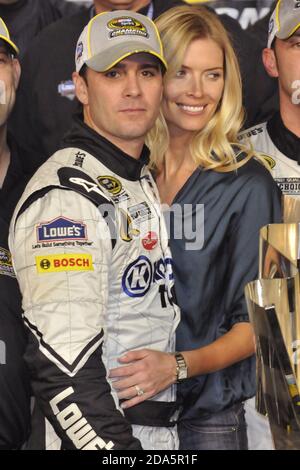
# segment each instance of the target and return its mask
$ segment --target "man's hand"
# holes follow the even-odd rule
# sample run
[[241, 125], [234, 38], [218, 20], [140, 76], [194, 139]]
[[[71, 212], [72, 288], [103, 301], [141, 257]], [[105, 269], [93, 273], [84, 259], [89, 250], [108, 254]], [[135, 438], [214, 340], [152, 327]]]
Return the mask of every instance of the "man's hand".
[[121, 404], [122, 408], [129, 408], [154, 396], [176, 382], [177, 373], [176, 375], [177, 367], [175, 358], [172, 354], [146, 349], [131, 351], [119, 358], [119, 362], [125, 365], [111, 370], [109, 376], [111, 378], [116, 378], [117, 380], [113, 382], [113, 386], [118, 392], [119, 399], [127, 399]]

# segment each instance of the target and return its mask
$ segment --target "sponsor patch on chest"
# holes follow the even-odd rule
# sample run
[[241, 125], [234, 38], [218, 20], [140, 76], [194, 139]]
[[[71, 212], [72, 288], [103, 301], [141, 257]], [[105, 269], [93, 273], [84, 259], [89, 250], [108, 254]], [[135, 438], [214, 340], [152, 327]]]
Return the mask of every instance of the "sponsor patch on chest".
[[150, 219], [154, 217], [149, 206], [147, 202], [145, 201], [128, 208], [128, 211], [132, 220], [139, 223]]

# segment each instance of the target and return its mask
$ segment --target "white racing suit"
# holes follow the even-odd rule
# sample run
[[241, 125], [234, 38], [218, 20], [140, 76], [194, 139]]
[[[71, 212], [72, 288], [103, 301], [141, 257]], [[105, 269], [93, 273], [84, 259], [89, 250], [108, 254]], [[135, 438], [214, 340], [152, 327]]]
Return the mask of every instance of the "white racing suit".
[[[17, 207], [11, 224], [10, 243], [14, 266], [23, 297], [24, 320], [29, 330], [29, 339], [25, 359], [30, 368], [32, 385], [38, 406], [47, 419], [45, 429], [46, 449], [141, 449], [139, 441], [145, 449], [177, 449], [175, 386], [171, 387], [152, 399], [134, 407], [125, 418], [108, 376], [109, 369], [120, 366], [117, 359], [129, 350], [148, 348], [168, 352], [175, 350], [175, 330], [179, 320], [179, 310], [175, 303], [172, 268], [166, 231], [160, 210], [155, 185], [145, 164], [148, 160], [147, 148], [143, 150], [140, 160], [132, 159], [77, 119], [65, 143], [65, 148], [54, 154], [37, 172], [29, 183]], [[32, 448], [42, 448], [42, 431], [38, 419], [33, 426]]]
[[261, 153], [263, 157], [269, 165], [272, 172], [273, 177], [277, 183], [283, 194], [294, 196], [300, 196], [300, 139], [284, 126], [279, 112], [277, 112], [269, 121], [252, 127], [242, 132], [239, 137], [241, 142], [246, 144], [249, 139], [255, 151]]

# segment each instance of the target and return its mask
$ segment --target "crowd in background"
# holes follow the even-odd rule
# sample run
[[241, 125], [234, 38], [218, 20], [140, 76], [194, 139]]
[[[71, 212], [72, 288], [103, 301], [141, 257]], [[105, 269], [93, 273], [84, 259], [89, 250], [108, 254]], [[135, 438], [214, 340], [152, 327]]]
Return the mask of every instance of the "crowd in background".
[[[4, 265], [12, 269], [7, 241], [8, 229], [13, 210], [28, 180], [52, 154], [63, 146], [62, 142], [73, 121], [73, 117], [81, 110], [72, 78], [76, 46], [79, 36], [83, 29], [95, 15], [106, 10], [107, 4], [114, 4], [115, 9], [127, 3], [117, 0], [113, 2], [108, 1], [18, 0], [0, 0], [0, 16], [7, 26], [10, 33], [10, 38], [1, 22], [0, 27], [0, 37], [6, 47], [13, 47], [13, 63], [8, 81], [10, 85], [10, 103], [1, 114], [0, 153], [1, 198], [0, 221], [3, 236], [0, 249], [0, 290], [6, 293], [3, 331], [6, 336], [12, 327], [19, 338], [17, 351], [14, 342], [8, 346], [8, 353], [17, 366], [2, 377], [0, 369], [0, 382], [6, 385], [5, 401], [10, 402], [13, 395], [13, 405], [5, 410], [4, 422], [9, 422], [10, 433], [5, 440], [0, 419], [0, 448], [20, 448], [26, 439], [29, 427], [29, 384], [21, 357], [25, 349], [26, 340], [20, 320], [20, 292], [13, 283], [13, 275], [2, 272]], [[288, 118], [295, 111], [284, 100], [284, 83], [278, 87], [279, 67], [274, 65], [274, 57], [280, 61], [280, 48], [277, 56], [271, 48], [269, 26], [270, 16], [277, 2], [270, 0], [226, 0], [201, 2], [193, 0], [140, 0], [128, 2], [134, 10], [154, 20], [174, 6], [205, 4], [215, 12], [231, 39], [241, 72], [242, 100], [245, 111], [240, 142], [252, 139], [255, 150], [279, 158], [274, 177], [283, 192], [299, 195], [300, 189], [293, 191], [298, 172], [282, 159], [286, 156], [298, 165], [299, 144], [298, 127], [287, 126]], [[276, 186], [266, 179], [264, 184], [277, 202], [265, 207], [265, 221], [279, 221]], [[245, 240], [256, 221], [247, 225], [245, 218], [240, 236]], [[255, 166], [252, 170], [261, 182], [265, 178]], [[19, 385], [10, 390], [9, 380]], [[281, 144], [283, 132], [287, 137], [287, 143]], [[18, 310], [19, 317], [11, 320], [11, 316]], [[3, 411], [0, 391], [0, 418]], [[253, 362], [249, 361], [249, 370], [253, 371]], [[246, 218], [249, 223], [255, 210]], [[238, 187], [236, 193], [240, 196], [242, 188]], [[276, 144], [276, 148], [271, 146], [270, 139]], [[229, 181], [226, 175], [220, 182]], [[270, 53], [262, 52], [268, 46]], [[247, 273], [251, 272], [251, 266], [247, 266]], [[13, 296], [16, 305], [10, 304]], [[5, 53], [0, 46], [0, 56]], [[0, 340], [1, 336], [1, 315], [0, 311]], [[76, 165], [81, 166], [78, 158]], [[137, 392], [142, 391], [136, 386]]]

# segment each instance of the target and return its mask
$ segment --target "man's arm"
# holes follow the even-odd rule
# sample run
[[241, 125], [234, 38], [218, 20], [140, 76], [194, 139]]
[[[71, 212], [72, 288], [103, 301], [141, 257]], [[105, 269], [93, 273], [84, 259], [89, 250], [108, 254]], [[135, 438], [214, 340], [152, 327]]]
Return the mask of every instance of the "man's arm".
[[29, 330], [29, 340], [26, 351], [25, 359], [30, 369], [32, 386], [40, 407], [62, 441], [62, 449], [140, 449], [140, 443], [132, 435], [131, 427], [118, 407], [118, 400], [108, 383], [103, 348], [106, 309], [108, 298], [108, 269], [112, 248], [107, 226], [96, 207], [82, 196], [69, 190], [53, 189], [41, 198], [34, 201], [18, 218], [10, 242], [15, 268], [23, 297], [24, 320]]

